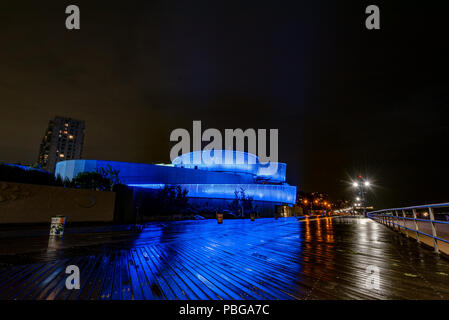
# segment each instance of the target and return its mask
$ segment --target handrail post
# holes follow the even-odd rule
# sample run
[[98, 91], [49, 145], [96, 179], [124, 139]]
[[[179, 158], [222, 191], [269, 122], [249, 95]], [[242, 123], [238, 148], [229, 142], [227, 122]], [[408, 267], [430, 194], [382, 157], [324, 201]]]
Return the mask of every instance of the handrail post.
[[391, 223], [391, 227], [394, 229], [396, 228], [395, 223], [395, 213], [394, 209], [391, 213], [391, 220], [390, 218]]
[[431, 223], [431, 227], [432, 231], [434, 246], [434, 251], [437, 253], [439, 253], [438, 243], [436, 238], [437, 236], [437, 234], [435, 226], [435, 220], [433, 211], [431, 207], [429, 207], [429, 215]]
[[405, 219], [403, 219], [405, 234], [406, 232], [406, 236], [408, 239], [408, 230], [406, 226], [407, 219], [406, 221], [405, 217], [406, 218], [405, 210], [402, 210], [402, 217]]
[[393, 228], [394, 230], [394, 213], [395, 212], [391, 211], [390, 222], [390, 228]]
[[415, 226], [416, 234], [416, 239], [418, 243], [420, 242], [419, 237], [419, 229], [417, 221], [416, 209], [412, 209], [414, 222]]
[[394, 211], [391, 212], [390, 221], [390, 227], [394, 229], [395, 228], [394, 221]]
[[394, 211], [396, 218], [396, 227], [398, 231], [401, 231], [400, 224], [399, 225], [399, 220], [398, 211], [396, 210]]

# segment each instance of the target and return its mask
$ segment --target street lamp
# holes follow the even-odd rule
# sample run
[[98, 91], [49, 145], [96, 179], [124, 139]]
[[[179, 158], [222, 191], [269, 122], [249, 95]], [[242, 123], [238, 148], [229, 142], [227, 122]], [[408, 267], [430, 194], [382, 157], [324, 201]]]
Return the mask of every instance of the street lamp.
[[366, 216], [366, 196], [365, 198], [366, 193], [365, 189], [369, 187], [371, 185], [369, 181], [364, 179], [361, 175], [357, 176], [358, 181], [354, 181], [352, 184], [354, 188], [356, 188], [358, 197], [357, 195], [356, 200], [357, 202], [355, 207], [362, 208], [364, 216], [365, 214]]

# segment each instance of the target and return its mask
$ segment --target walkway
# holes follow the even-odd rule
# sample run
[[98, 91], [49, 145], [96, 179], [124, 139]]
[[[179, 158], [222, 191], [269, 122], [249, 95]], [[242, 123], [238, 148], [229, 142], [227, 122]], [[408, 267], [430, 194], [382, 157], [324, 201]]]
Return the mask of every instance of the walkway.
[[[63, 240], [53, 240], [41, 235], [17, 238], [2, 238], [0, 248], [0, 263], [7, 263], [0, 270], [0, 299], [228, 299], [449, 299], [449, 260], [434, 254], [432, 250], [418, 246], [413, 239], [408, 239], [369, 219], [361, 218], [337, 217], [297, 222], [295, 218], [280, 219], [238, 220], [226, 220], [219, 226], [215, 220], [148, 223], [143, 232], [117, 231], [82, 234], [67, 234]], [[69, 290], [65, 288], [65, 268], [69, 265], [77, 265], [81, 273], [81, 290]], [[369, 265], [379, 269], [379, 289], [371, 289], [367, 284]]]

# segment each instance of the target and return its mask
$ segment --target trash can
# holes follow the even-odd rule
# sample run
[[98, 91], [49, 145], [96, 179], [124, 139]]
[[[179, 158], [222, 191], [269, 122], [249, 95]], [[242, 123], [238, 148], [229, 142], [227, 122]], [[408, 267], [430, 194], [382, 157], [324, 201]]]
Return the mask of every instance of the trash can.
[[56, 217], [52, 217], [51, 220], [50, 235], [62, 236], [64, 232], [64, 228], [66, 217], [64, 216], [54, 216]]
[[255, 221], [256, 215], [256, 213], [254, 212], [250, 214], [250, 217], [251, 221]]
[[217, 212], [216, 217], [218, 224], [222, 224], [223, 222], [223, 213], [218, 213]]

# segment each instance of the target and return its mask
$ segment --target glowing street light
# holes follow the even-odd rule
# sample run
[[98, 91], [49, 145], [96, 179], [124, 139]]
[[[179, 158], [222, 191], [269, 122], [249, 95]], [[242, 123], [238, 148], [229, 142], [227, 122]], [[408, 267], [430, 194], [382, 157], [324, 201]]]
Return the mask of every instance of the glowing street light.
[[355, 207], [363, 210], [363, 213], [365, 216], [366, 212], [366, 188], [369, 188], [371, 184], [367, 179], [366, 181], [362, 175], [358, 175], [356, 180], [352, 182], [352, 186], [356, 189], [357, 195], [356, 200]]

